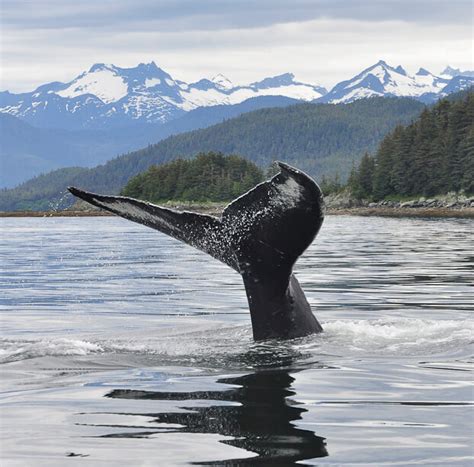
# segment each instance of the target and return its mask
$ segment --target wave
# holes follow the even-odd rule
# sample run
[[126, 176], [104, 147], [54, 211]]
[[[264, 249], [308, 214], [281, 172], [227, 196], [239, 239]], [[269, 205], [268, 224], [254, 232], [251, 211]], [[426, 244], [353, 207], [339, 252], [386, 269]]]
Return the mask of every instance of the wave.
[[393, 318], [391, 319], [365, 320], [352, 321], [348, 320], [340, 320], [326, 323], [324, 327], [325, 331], [321, 336], [320, 346], [322, 350], [349, 353], [364, 356], [415, 356], [439, 354], [455, 351], [463, 352], [473, 343], [474, 335], [474, 322], [470, 320], [430, 320], [406, 318]]
[[102, 339], [90, 338], [75, 339], [61, 338], [14, 339], [0, 339], [0, 363], [4, 363], [45, 356], [81, 356], [93, 354], [129, 354], [155, 356], [193, 365], [199, 361], [210, 364], [224, 364], [226, 359], [230, 358], [267, 356], [267, 359], [284, 359], [285, 357], [314, 356], [355, 357], [416, 357], [427, 355], [466, 354], [473, 342], [474, 334], [474, 323], [469, 320], [429, 320], [401, 318], [371, 320], [339, 320], [323, 323], [324, 333], [287, 341], [267, 341], [259, 344], [252, 341], [250, 327], [239, 325], [197, 330], [199, 331], [173, 329], [170, 335], [147, 335], [143, 333], [132, 335]]
[[104, 351], [100, 344], [77, 339], [55, 338], [49, 339], [34, 339], [24, 340], [0, 339], [0, 363], [2, 363], [38, 357], [49, 356], [81, 356], [93, 353], [99, 353]]

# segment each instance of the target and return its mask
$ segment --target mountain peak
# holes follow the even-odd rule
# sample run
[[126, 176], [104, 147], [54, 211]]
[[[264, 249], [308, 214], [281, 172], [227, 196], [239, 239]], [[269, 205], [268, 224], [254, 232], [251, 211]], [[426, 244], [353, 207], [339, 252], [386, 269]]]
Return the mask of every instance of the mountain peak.
[[403, 75], [406, 76], [407, 74], [404, 68], [400, 65], [398, 65], [395, 69], [398, 73]]
[[216, 74], [210, 81], [214, 83], [218, 86], [225, 89], [230, 89], [234, 87], [233, 83], [225, 76], [222, 74]]
[[112, 64], [100, 63], [96, 63], [91, 66], [87, 73], [93, 73], [103, 71], [110, 71], [116, 74], [121, 75], [137, 74], [148, 75], [167, 74], [161, 69], [160, 69], [153, 60], [149, 63], [139, 63], [137, 66], [129, 68], [124, 68], [116, 66]]
[[474, 77], [474, 71], [468, 70], [462, 71], [458, 68], [454, 68], [448, 65], [442, 72], [442, 75], [453, 77], [459, 76], [463, 76]]
[[321, 102], [340, 103], [347, 103], [358, 99], [379, 96], [401, 97], [403, 96], [416, 98], [421, 100], [426, 99], [431, 99], [443, 89], [448, 80], [433, 75], [425, 69], [421, 68], [415, 76], [408, 75], [406, 71], [399, 65], [395, 68], [389, 65], [383, 60], [379, 60], [377, 63], [366, 69], [351, 79], [338, 84], [327, 94], [321, 100]]
[[460, 69], [456, 69], [448, 65], [442, 72], [443, 75], [455, 76], [459, 74], [460, 73]]
[[278, 78], [282, 80], [293, 81], [294, 81], [295, 77], [296, 76], [292, 73], [288, 72], [280, 75], [275, 76], [274, 78]]
[[295, 78], [294, 74], [288, 72], [280, 75], [269, 77], [257, 82], [251, 83], [250, 86], [261, 89], [266, 88], [283, 86], [287, 86], [295, 83], [294, 78]]
[[377, 75], [381, 70], [385, 74], [390, 71], [396, 71], [403, 74], [404, 70], [402, 69], [400, 65], [398, 70], [387, 64], [387, 62], [383, 60], [379, 60], [379, 61], [363, 70], [359, 75], [363, 75], [367, 73], [373, 72], [374, 70]]
[[424, 76], [431, 75], [431, 73], [427, 70], [424, 68], [420, 67], [416, 74], [416, 75], [420, 76]]
[[159, 68], [154, 61], [149, 62], [151, 63], [142, 63], [138, 64], [136, 68], [139, 69], [151, 70], [156, 71], [154, 70], [159, 70]]
[[115, 67], [113, 64], [97, 63], [95, 64], [93, 64], [88, 71], [90, 73], [105, 70], [115, 71]]

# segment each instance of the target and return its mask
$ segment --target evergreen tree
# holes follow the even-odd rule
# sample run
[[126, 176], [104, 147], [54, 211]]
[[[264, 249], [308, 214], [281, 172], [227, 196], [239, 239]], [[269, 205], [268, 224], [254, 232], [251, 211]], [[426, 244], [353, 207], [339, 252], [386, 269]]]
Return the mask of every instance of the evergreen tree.
[[382, 199], [386, 196], [394, 191], [394, 185], [392, 182], [392, 177], [393, 155], [395, 147], [396, 147], [393, 135], [388, 135], [381, 143], [375, 157], [375, 163], [373, 187], [374, 196], [378, 199]]
[[353, 181], [353, 192], [356, 198], [361, 199], [367, 199], [373, 197], [374, 185], [374, 181], [375, 163], [374, 159], [367, 152], [361, 160], [357, 174], [357, 177], [355, 181]]
[[362, 159], [358, 168], [352, 170], [349, 180], [349, 185], [355, 197], [382, 199], [391, 195], [414, 196], [430, 196], [447, 192], [463, 190], [468, 193], [473, 193], [474, 189], [474, 92], [463, 93], [463, 98], [455, 101], [445, 99], [440, 101], [433, 107], [423, 111], [417, 121], [405, 127], [399, 126], [382, 140], [373, 160], [367, 153]]
[[461, 189], [468, 193], [474, 193], [474, 125], [471, 126], [465, 138], [461, 144], [460, 147], [461, 158], [463, 167], [463, 175], [461, 181]]
[[210, 152], [198, 154], [194, 159], [187, 160], [179, 159], [172, 162], [158, 166], [152, 166], [146, 171], [133, 177], [124, 188], [121, 194], [140, 199], [156, 202], [163, 202], [171, 200], [184, 201], [228, 201], [242, 194], [263, 180], [263, 173], [256, 165], [235, 155], [227, 156], [221, 153]]

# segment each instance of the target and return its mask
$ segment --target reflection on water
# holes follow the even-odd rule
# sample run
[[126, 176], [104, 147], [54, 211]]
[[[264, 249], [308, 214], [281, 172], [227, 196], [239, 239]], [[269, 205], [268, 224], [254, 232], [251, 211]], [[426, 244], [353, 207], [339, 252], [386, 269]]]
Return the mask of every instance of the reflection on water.
[[[180, 408], [187, 409], [187, 413], [164, 413], [153, 415], [156, 422], [172, 425], [164, 432], [175, 432], [218, 434], [234, 438], [220, 442], [258, 454], [258, 456], [250, 459], [234, 459], [203, 462], [199, 465], [293, 465], [296, 461], [327, 456], [325, 439], [308, 430], [298, 428], [291, 422], [301, 419], [301, 414], [307, 410], [289, 398], [296, 393], [290, 388], [294, 379], [288, 370], [277, 369], [260, 371], [242, 376], [218, 379], [218, 383], [236, 385], [236, 388], [220, 391], [172, 392], [159, 392], [124, 389], [115, 389], [106, 396], [111, 398], [145, 400], [161, 400], [184, 401]], [[103, 437], [142, 437], [155, 432], [133, 432], [127, 433], [116, 433], [107, 435]], [[192, 400], [225, 401], [230, 404], [220, 405], [193, 406]]]
[[[302, 462], [313, 465], [472, 465], [472, 330], [473, 292], [472, 220], [384, 219], [340, 216], [327, 218], [320, 235], [296, 265], [295, 272], [326, 332], [287, 342], [253, 343], [246, 297], [240, 276], [210, 257], [147, 228], [116, 218], [0, 219], [5, 234], [0, 235], [0, 301], [2, 336], [0, 340], [2, 461], [7, 465], [42, 465], [63, 467], [68, 462], [90, 465], [183, 465], [203, 460], [215, 465], [289, 465]], [[321, 435], [328, 439], [328, 453]]]

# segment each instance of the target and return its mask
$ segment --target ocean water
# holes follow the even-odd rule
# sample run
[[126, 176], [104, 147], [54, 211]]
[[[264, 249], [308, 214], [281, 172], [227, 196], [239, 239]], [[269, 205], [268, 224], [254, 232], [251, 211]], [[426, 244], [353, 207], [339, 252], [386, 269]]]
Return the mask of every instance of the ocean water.
[[317, 239], [299, 261], [294, 270], [325, 333], [290, 341], [253, 342], [245, 294], [239, 275], [206, 255], [150, 229], [116, 218], [2, 218], [0, 237], [1, 270], [0, 283], [1, 329], [0, 352], [0, 455], [2, 466], [126, 465], [143, 466], [206, 465], [420, 465], [467, 466], [473, 463], [472, 312], [474, 305], [473, 220], [451, 219], [398, 219], [331, 216], [327, 218]]

